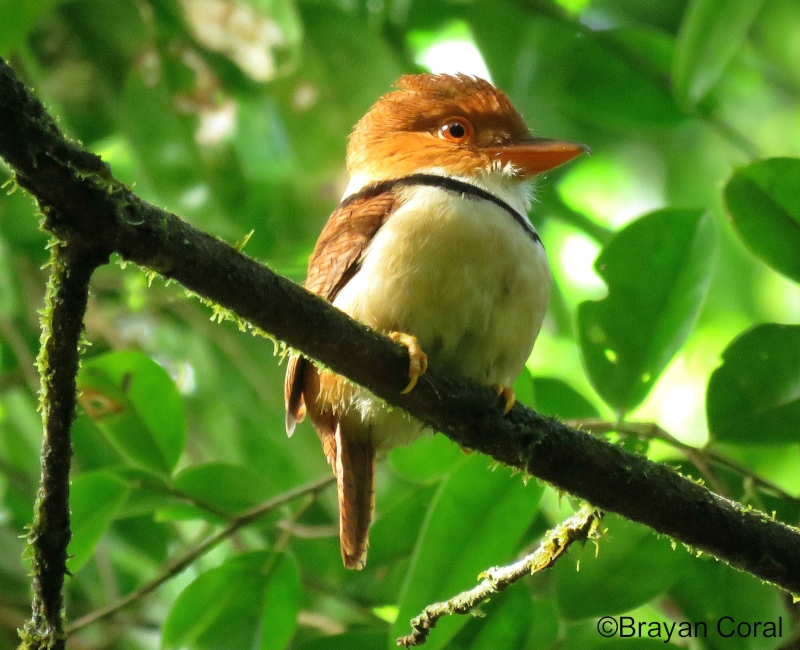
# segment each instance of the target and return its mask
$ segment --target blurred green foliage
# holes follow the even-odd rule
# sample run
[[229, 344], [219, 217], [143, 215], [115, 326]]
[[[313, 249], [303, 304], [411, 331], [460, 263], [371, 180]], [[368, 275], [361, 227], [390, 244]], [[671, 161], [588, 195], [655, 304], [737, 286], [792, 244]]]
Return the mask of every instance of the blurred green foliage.
[[[537, 133], [589, 143], [595, 154], [541, 178], [533, 218], [549, 252], [556, 287], [545, 327], [517, 389], [521, 400], [551, 415], [622, 422], [609, 439], [679, 467], [681, 472], [796, 526], [800, 517], [800, 334], [800, 53], [800, 5], [794, 0], [461, 0], [0, 0], [0, 51], [41, 98], [67, 133], [104, 158], [139, 195], [234, 243], [254, 229], [246, 252], [299, 282], [321, 226], [347, 185], [343, 162], [349, 129], [400, 73], [482, 61]], [[68, 624], [141, 588], [236, 514], [329, 472], [314, 433], [304, 424], [290, 441], [283, 431], [282, 370], [269, 342], [209, 321], [208, 308], [133, 267], [113, 264], [95, 274], [85, 328], [90, 345], [80, 377], [82, 407], [74, 427], [73, 536], [65, 605]], [[392, 452], [381, 466], [369, 562], [364, 572], [346, 572], [339, 557], [333, 492], [290, 502], [225, 540], [154, 592], [73, 634], [73, 648], [245, 648], [315, 650], [389, 648], [421, 607], [472, 586], [480, 569], [512, 560], [572, 510], [569, 499], [469, 455], [438, 435]], [[596, 631], [597, 617], [628, 613], [639, 621], [708, 621], [711, 631], [721, 615], [751, 621], [783, 620], [784, 639], [699, 637], [692, 648], [787, 648], [798, 606], [777, 590], [614, 517], [598, 544], [575, 549], [552, 570], [512, 587], [483, 607], [484, 617], [452, 617], [431, 632], [429, 649], [619, 648], [625, 639], [604, 639]], [[0, 198], [0, 648], [12, 648], [30, 607], [22, 538], [36, 494], [40, 437], [34, 364], [47, 254], [32, 201], [10, 183]], [[695, 466], [666, 437], [634, 438], [623, 424], [649, 421], [697, 449]], [[637, 642], [643, 647], [664, 647], [663, 640]]]

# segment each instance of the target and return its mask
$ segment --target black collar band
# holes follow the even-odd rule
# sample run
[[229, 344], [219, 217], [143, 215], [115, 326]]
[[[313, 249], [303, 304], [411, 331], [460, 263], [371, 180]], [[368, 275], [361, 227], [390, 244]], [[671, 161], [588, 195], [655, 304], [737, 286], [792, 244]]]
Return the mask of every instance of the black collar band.
[[383, 181], [369, 185], [355, 193], [345, 197], [338, 207], [345, 207], [358, 199], [369, 198], [392, 190], [397, 187], [416, 186], [420, 185], [436, 187], [459, 194], [464, 197], [473, 199], [490, 201], [504, 210], [521, 226], [532, 241], [541, 243], [540, 237], [528, 220], [503, 200], [491, 193], [477, 186], [450, 177], [431, 174], [418, 173], [399, 178]]

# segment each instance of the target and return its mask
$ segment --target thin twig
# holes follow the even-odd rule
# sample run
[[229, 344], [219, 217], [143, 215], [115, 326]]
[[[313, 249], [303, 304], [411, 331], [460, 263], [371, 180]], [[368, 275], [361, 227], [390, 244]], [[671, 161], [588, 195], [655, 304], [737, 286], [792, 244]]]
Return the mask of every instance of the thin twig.
[[66, 627], [66, 633], [70, 634], [118, 611], [156, 590], [160, 586], [176, 576], [222, 541], [231, 536], [242, 528], [254, 522], [266, 514], [299, 497], [318, 492], [335, 482], [332, 477], [326, 477], [288, 491], [252, 508], [234, 519], [218, 532], [210, 536], [194, 548], [172, 561], [162, 573], [121, 599], [82, 617]]
[[598, 537], [598, 525], [604, 513], [586, 504], [574, 515], [548, 532], [536, 550], [522, 559], [508, 566], [491, 568], [481, 574], [482, 582], [472, 589], [461, 593], [446, 601], [428, 605], [419, 616], [411, 620], [412, 633], [396, 640], [397, 646], [412, 647], [424, 644], [431, 629], [436, 626], [439, 619], [445, 615], [466, 614], [497, 593], [522, 578], [551, 567], [567, 550], [572, 543]]
[[708, 462], [725, 467], [737, 473], [750, 480], [755, 485], [771, 492], [780, 498], [800, 504], [800, 498], [788, 493], [776, 484], [758, 475], [750, 469], [723, 455], [713, 451], [697, 448], [679, 440], [655, 423], [635, 422], [613, 422], [591, 419], [569, 421], [570, 425], [595, 434], [615, 432], [628, 434], [650, 439], [659, 439], [684, 452], [689, 460], [693, 462], [707, 477], [716, 491], [724, 496], [726, 488], [722, 484], [718, 488], [719, 481], [707, 466]]

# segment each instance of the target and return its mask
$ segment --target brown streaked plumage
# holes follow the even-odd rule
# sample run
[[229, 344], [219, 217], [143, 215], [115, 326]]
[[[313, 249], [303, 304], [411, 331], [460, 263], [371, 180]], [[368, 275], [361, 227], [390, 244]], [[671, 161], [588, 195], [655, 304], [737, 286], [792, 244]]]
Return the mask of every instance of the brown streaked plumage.
[[[398, 332], [411, 335], [434, 362], [500, 388], [513, 401], [510, 385], [521, 370], [541, 326], [549, 294], [549, 271], [541, 244], [526, 215], [529, 202], [525, 180], [583, 153], [582, 145], [531, 138], [527, 126], [504, 94], [485, 81], [462, 75], [406, 75], [397, 82], [397, 90], [382, 97], [356, 125], [348, 147], [347, 164], [351, 180], [342, 202], [329, 218], [310, 259], [306, 287], [360, 321], [384, 333]], [[287, 433], [307, 414], [320, 438], [327, 459], [337, 477], [340, 514], [340, 538], [343, 561], [348, 568], [364, 567], [374, 503], [375, 454], [418, 437], [422, 425], [332, 372], [320, 371], [302, 356], [293, 356], [288, 365], [285, 387]]]

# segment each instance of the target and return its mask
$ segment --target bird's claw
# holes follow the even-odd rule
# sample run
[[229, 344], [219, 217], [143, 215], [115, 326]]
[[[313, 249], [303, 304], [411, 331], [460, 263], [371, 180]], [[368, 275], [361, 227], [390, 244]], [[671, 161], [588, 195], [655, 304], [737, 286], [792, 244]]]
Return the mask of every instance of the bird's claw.
[[419, 377], [426, 372], [428, 365], [427, 356], [420, 346], [416, 337], [402, 332], [390, 332], [389, 338], [407, 348], [409, 356], [409, 383], [401, 392], [401, 394], [408, 394], [415, 386]]
[[501, 385], [497, 385], [496, 388], [498, 397], [504, 397], [505, 405], [503, 413], [505, 415], [510, 412], [516, 402], [516, 396], [513, 388]]

